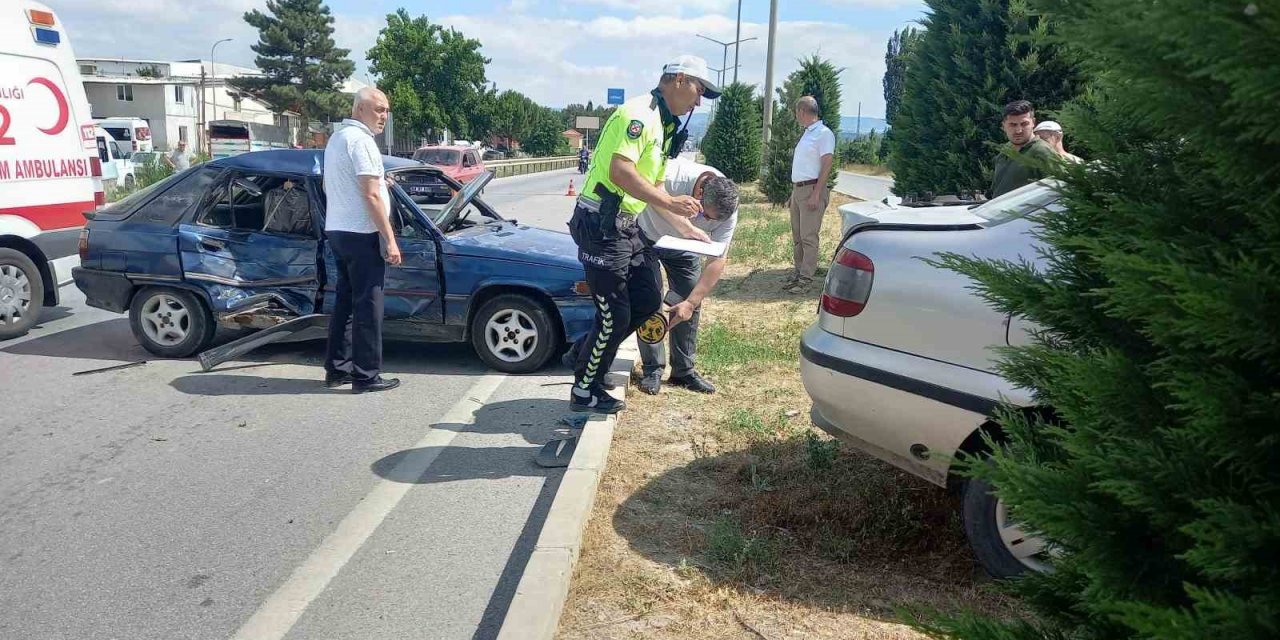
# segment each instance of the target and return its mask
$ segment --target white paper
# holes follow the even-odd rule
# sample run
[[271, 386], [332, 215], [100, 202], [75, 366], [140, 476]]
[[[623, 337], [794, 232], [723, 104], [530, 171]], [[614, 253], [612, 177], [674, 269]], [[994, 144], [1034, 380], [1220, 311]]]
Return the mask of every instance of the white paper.
[[726, 249], [726, 244], [722, 242], [704, 242], [695, 240], [664, 235], [654, 244], [657, 248], [689, 252], [714, 257], [719, 257], [723, 255]]

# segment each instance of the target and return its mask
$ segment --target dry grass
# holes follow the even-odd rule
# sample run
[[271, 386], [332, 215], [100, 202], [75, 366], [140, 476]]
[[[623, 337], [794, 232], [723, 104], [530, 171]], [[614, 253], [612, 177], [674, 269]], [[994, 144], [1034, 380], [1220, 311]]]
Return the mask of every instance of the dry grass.
[[[810, 425], [807, 399], [796, 367], [798, 335], [813, 321], [819, 283], [808, 295], [791, 296], [780, 292], [790, 253], [786, 210], [745, 206], [728, 273], [704, 308], [698, 367], [720, 387], [712, 398], [669, 388], [657, 397], [629, 393], [629, 409], [620, 423], [559, 630], [560, 639], [603, 638], [818, 638], [914, 639], [924, 637], [897, 621], [902, 609], [973, 607], [995, 616], [1017, 615], [1016, 606], [997, 592], [972, 563], [951, 497], [931, 485], [836, 443]], [[848, 200], [838, 196], [824, 223], [823, 255], [833, 251], [839, 224], [833, 209]]]

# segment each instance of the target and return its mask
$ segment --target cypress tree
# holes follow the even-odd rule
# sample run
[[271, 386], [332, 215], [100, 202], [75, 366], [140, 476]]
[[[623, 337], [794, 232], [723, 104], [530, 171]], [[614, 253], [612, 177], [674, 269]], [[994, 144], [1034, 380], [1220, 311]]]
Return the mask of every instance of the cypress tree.
[[762, 139], [760, 115], [755, 109], [754, 86], [735, 82], [725, 87], [719, 99], [715, 116], [711, 122], [702, 144], [702, 149], [708, 163], [721, 171], [729, 178], [737, 182], [752, 182], [759, 176]]
[[943, 263], [977, 279], [982, 293], [1001, 310], [1024, 316], [1042, 328], [1031, 345], [1005, 351], [1002, 372], [1056, 412], [1053, 428], [1013, 411], [1000, 420], [1009, 439], [989, 464], [973, 465], [973, 473], [989, 479], [1017, 517], [1060, 549], [1053, 573], [1030, 576], [1014, 583], [1037, 614], [1026, 621], [1004, 622], [963, 615], [922, 625], [938, 637], [978, 640], [1068, 639], [1259, 640], [1280, 637], [1280, 329], [1280, 179], [1280, 25], [1272, 4], [1213, 0], [1041, 0], [1096, 79], [1089, 96], [1068, 108], [1062, 121], [1093, 151], [1090, 164], [1063, 166], [1064, 211], [1042, 215], [1043, 267], [947, 256]]
[[1004, 104], [1021, 98], [1031, 101], [1038, 113], [1054, 112], [1080, 92], [1079, 71], [1052, 38], [1051, 22], [1028, 6], [1028, 0], [926, 0], [929, 9], [922, 38], [911, 46], [903, 98], [894, 115], [890, 165], [895, 175], [895, 191], [900, 195], [925, 192], [952, 193], [969, 189], [985, 190], [990, 183], [996, 145], [1006, 142], [999, 123]]

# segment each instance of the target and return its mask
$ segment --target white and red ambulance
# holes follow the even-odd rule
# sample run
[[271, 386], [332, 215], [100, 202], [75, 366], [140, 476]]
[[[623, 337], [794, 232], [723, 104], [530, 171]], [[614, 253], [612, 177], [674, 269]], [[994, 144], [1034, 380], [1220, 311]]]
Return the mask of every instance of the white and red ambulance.
[[89, 106], [65, 26], [48, 6], [29, 0], [0, 0], [0, 340], [25, 334], [38, 320], [42, 307], [58, 305], [58, 285], [70, 279], [70, 269], [78, 263], [78, 235], [85, 221], [83, 214], [104, 204], [101, 163]]

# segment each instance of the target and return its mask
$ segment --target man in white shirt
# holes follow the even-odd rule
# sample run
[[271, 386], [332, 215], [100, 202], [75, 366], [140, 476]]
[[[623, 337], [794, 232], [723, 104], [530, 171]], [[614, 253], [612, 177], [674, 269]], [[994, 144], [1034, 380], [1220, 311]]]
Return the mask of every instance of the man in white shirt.
[[[667, 382], [701, 393], [715, 393], [715, 386], [696, 372], [694, 360], [701, 303], [718, 283], [727, 261], [727, 253], [736, 227], [739, 198], [738, 186], [715, 168], [682, 158], [667, 161], [663, 187], [672, 196], [688, 196], [700, 201], [702, 212], [687, 220], [695, 227], [705, 232], [711, 241], [725, 243], [726, 251], [720, 256], [703, 260], [703, 256], [690, 252], [652, 248], [666, 272], [670, 291], [681, 299], [669, 309], [672, 372]], [[659, 393], [667, 359], [665, 345], [641, 343], [639, 347], [643, 363], [643, 376], [639, 385], [641, 390], [651, 395]], [[662, 236], [686, 237], [685, 231], [652, 207], [646, 207], [639, 215], [637, 223], [647, 245], [655, 244]], [[566, 366], [572, 366], [582, 345], [578, 343], [562, 358]]]
[[324, 188], [326, 196], [325, 237], [337, 263], [334, 306], [330, 315], [326, 364], [325, 387], [335, 388], [351, 382], [354, 393], [389, 390], [399, 386], [399, 379], [385, 379], [380, 376], [382, 360], [383, 289], [386, 265], [400, 265], [401, 256], [389, 219], [390, 201], [381, 154], [374, 138], [385, 127], [389, 106], [385, 95], [375, 88], [365, 88], [356, 93], [351, 118], [345, 119], [327, 143], [324, 156]]
[[812, 96], [803, 96], [795, 105], [795, 117], [804, 129], [793, 154], [792, 171], [793, 191], [789, 202], [793, 249], [793, 273], [783, 289], [791, 293], [803, 292], [812, 281], [818, 265], [818, 239], [825, 210], [829, 202], [828, 180], [831, 172], [836, 141], [833, 132], [824, 125], [818, 103]]
[[162, 156], [167, 164], [176, 172], [180, 172], [189, 169], [191, 165], [192, 155], [187, 148], [186, 142], [180, 141], [176, 144], [176, 149], [166, 156]]
[[[702, 393], [715, 393], [715, 386], [699, 374], [693, 365], [701, 303], [716, 285], [722, 274], [727, 260], [727, 252], [737, 223], [738, 187], [717, 169], [682, 158], [668, 161], [664, 183], [667, 192], [673, 195], [688, 195], [702, 202], [703, 212], [690, 219], [691, 224], [707, 233], [712, 242], [723, 242], [726, 246], [726, 253], [703, 261], [699, 254], [663, 249], [654, 250], [666, 273], [670, 290], [682, 300], [670, 308], [671, 373], [668, 383]], [[640, 390], [652, 395], [659, 393], [666, 358], [665, 345], [640, 342], [639, 348], [643, 363]], [[655, 242], [665, 235], [681, 238], [685, 234], [649, 206], [640, 215], [638, 223], [648, 242]]]

